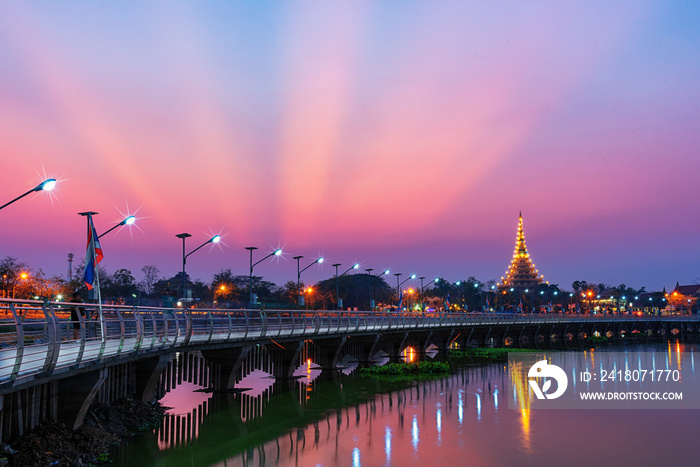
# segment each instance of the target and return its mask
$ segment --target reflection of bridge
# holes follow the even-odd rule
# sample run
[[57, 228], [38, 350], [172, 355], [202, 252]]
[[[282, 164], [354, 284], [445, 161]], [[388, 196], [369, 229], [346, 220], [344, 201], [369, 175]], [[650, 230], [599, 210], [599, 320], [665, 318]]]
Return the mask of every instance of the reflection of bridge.
[[551, 339], [584, 339], [593, 333], [619, 335], [624, 333], [659, 334], [697, 332], [699, 323], [697, 316], [619, 316], [533, 315], [446, 313], [437, 314], [325, 311], [217, 310], [184, 310], [141, 307], [103, 306], [101, 315], [94, 305], [80, 304], [87, 312], [86, 320], [79, 313], [78, 336], [74, 337], [70, 314], [71, 307], [65, 304], [2, 299], [0, 308], [0, 439], [8, 439], [47, 419], [59, 419], [74, 427], [81, 425], [92, 400], [110, 402], [129, 395], [151, 401], [164, 369], [175, 352], [200, 350], [211, 372], [201, 376], [212, 389], [228, 389], [244, 374], [247, 355], [263, 345], [269, 361], [267, 371], [279, 379], [290, 378], [302, 358], [311, 360], [325, 369], [335, 369], [343, 354], [352, 353], [359, 361], [370, 362], [380, 349], [394, 359], [408, 346], [423, 352], [431, 343], [442, 350], [450, 345], [471, 345], [536, 342]]
[[[284, 385], [277, 387], [271, 398], [262, 394], [250, 399], [243, 394], [215, 394], [210, 405], [210, 413], [197, 430], [199, 437], [196, 447], [188, 447], [191, 431], [182, 422], [180, 431], [173, 430], [171, 425], [161, 427], [157, 434], [159, 442], [164, 435], [183, 449], [157, 453], [142, 446], [135, 448], [138, 452], [150, 452], [151, 457], [143, 463], [176, 463], [183, 455], [194, 465], [285, 465], [295, 463], [295, 459], [322, 450], [341, 456], [337, 464], [346, 464], [343, 452], [352, 448], [348, 445], [358, 427], [365, 432], [370, 448], [373, 441], [386, 454], [388, 462], [398, 455], [396, 449], [404, 449], [398, 440], [409, 435], [413, 443], [422, 432], [434, 431], [436, 418], [444, 417], [446, 430], [454, 431], [454, 425], [464, 426], [480, 422], [482, 416], [487, 418], [501, 410], [506, 410], [506, 373], [502, 366], [493, 364], [462, 369], [453, 375], [437, 380], [408, 383], [389, 383], [356, 376], [325, 377], [315, 391], [320, 395], [304, 402], [302, 407], [296, 399], [296, 390], [304, 391], [303, 384], [290, 393]], [[267, 399], [268, 406], [263, 414], [245, 422], [240, 414], [250, 411], [244, 407], [258, 405], [261, 399]], [[387, 432], [384, 424], [388, 416], [391, 420], [391, 429]], [[115, 465], [128, 465], [126, 460]], [[439, 399], [441, 404], [435, 405], [435, 399]]]

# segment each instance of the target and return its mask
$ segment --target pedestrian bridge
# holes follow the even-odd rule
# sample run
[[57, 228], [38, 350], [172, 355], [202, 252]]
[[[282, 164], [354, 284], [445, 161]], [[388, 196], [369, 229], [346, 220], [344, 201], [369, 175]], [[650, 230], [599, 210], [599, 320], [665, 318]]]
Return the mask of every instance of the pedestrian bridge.
[[[696, 333], [700, 323], [697, 316], [563, 315], [526, 315], [503, 313], [439, 313], [303, 310], [249, 310], [181, 309], [81, 304], [0, 299], [0, 439], [19, 433], [44, 419], [60, 419], [77, 428], [94, 398], [107, 402], [130, 395], [151, 401], [163, 371], [174, 353], [200, 351], [210, 365], [218, 369], [209, 384], [214, 389], [229, 389], [242, 375], [241, 368], [250, 349], [262, 347], [272, 357], [270, 372], [277, 378], [290, 378], [303, 357], [327, 369], [335, 369], [344, 353], [364, 362], [371, 362], [379, 351], [396, 359], [404, 348], [410, 346], [419, 352], [431, 345], [443, 350], [452, 345], [498, 345], [534, 343], [559, 339], [563, 341], [584, 339], [596, 332], [614, 337], [631, 333], [674, 335], [680, 333]], [[77, 305], [85, 314], [77, 313], [78, 322], [71, 321], [71, 312]]]

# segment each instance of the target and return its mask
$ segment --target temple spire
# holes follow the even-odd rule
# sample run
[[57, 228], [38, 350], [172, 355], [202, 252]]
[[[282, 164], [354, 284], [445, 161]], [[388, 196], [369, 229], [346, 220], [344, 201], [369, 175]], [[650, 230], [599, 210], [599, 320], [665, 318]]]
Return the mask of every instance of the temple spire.
[[543, 282], [543, 278], [538, 272], [531, 260], [526, 246], [523, 225], [522, 212], [520, 212], [519, 217], [517, 235], [514, 254], [512, 261], [508, 269], [499, 286], [503, 288], [514, 288], [521, 289], [534, 288]]

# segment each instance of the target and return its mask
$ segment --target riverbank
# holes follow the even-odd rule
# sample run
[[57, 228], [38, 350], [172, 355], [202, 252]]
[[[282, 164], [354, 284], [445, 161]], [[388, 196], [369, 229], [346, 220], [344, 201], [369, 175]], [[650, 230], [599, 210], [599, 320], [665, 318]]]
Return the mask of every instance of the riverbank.
[[142, 403], [133, 399], [124, 399], [112, 405], [94, 403], [86, 416], [85, 423], [77, 430], [73, 431], [63, 424], [55, 421], [45, 423], [26, 433], [8, 445], [0, 446], [5, 451], [0, 454], [0, 465], [15, 466], [83, 466], [107, 464], [110, 460], [109, 451], [112, 447], [126, 442], [137, 433], [156, 428], [162, 419], [165, 409], [157, 403]]

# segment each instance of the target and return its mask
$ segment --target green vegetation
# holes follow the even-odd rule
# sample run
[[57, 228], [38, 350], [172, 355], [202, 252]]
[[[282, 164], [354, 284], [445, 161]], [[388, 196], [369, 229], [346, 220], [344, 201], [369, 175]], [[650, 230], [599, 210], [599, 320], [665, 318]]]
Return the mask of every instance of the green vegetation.
[[598, 336], [592, 335], [588, 337], [588, 341], [591, 343], [603, 343], [608, 341], [608, 337], [604, 336]]
[[509, 348], [467, 348], [463, 349], [453, 349], [448, 352], [451, 357], [468, 357], [473, 359], [491, 361], [506, 361], [508, 358], [508, 353], [513, 352], [533, 352], [533, 349]]
[[429, 362], [425, 361], [416, 363], [390, 363], [386, 365], [363, 368], [360, 369], [361, 374], [370, 375], [403, 376], [428, 375], [438, 375], [443, 376], [450, 373], [450, 367], [448, 363], [442, 362]]

